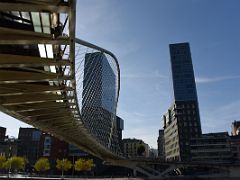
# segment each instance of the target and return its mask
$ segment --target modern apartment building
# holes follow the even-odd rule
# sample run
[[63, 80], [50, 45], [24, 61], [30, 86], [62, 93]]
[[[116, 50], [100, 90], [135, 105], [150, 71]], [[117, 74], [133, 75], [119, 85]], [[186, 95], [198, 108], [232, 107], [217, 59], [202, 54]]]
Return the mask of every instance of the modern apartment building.
[[190, 142], [191, 138], [199, 137], [201, 134], [201, 128], [199, 111], [197, 94], [194, 74], [189, 43], [178, 43], [176, 44], [170, 44], [170, 49], [171, 65], [172, 75], [173, 91], [174, 99], [172, 104], [165, 115], [163, 116], [164, 124], [165, 155], [165, 159], [169, 161], [190, 161]]

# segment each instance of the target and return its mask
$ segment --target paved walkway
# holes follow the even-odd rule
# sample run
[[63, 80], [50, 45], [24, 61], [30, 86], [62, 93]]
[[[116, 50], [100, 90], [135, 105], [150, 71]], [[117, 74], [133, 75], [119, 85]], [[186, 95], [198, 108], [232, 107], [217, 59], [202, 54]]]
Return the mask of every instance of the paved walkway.
[[[44, 177], [31, 177], [19, 175], [14, 175], [16, 176], [10, 176], [10, 180], [61, 180], [61, 178], [58, 178], [54, 177], [56, 178]], [[141, 178], [130, 178], [132, 177], [128, 178], [127, 177], [117, 178], [106, 178], [102, 177], [104, 178], [64, 178], [64, 180], [144, 180]], [[4, 180], [9, 178], [6, 176], [0, 176], [0, 180], [2, 180], [2, 179]]]

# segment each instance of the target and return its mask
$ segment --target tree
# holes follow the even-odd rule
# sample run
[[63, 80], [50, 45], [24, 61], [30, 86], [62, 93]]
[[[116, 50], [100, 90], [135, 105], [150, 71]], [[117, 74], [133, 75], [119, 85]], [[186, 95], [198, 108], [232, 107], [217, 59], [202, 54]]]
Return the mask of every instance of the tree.
[[12, 170], [16, 171], [20, 170], [24, 170], [26, 162], [24, 158], [22, 157], [16, 156], [14, 156], [10, 158], [6, 161], [5, 162], [3, 165], [6, 170], [12, 169]]
[[96, 165], [94, 164], [92, 159], [90, 159], [86, 160], [81, 158], [79, 159], [76, 161], [75, 160], [75, 164], [74, 167], [76, 171], [89, 171]]
[[137, 149], [137, 154], [140, 156], [142, 156], [145, 151], [145, 146], [141, 144], [140, 144]]
[[6, 157], [4, 156], [0, 156], [0, 170], [4, 169], [4, 164], [6, 161]]
[[91, 171], [91, 169], [96, 165], [93, 163], [93, 159], [87, 159], [89, 160], [85, 160], [85, 171]]
[[84, 167], [84, 162], [85, 160], [81, 158], [79, 159], [76, 161], [75, 160], [74, 169], [77, 171], [83, 171]]
[[40, 158], [35, 164], [34, 166], [35, 170], [39, 172], [43, 172], [49, 170], [50, 168], [50, 164], [48, 159], [46, 158]]
[[66, 171], [70, 170], [72, 168], [72, 164], [71, 161], [70, 161], [67, 159], [63, 159], [61, 160], [57, 159], [56, 164], [57, 162], [56, 167], [58, 170], [62, 170], [62, 174], [63, 176], [63, 172]]
[[26, 162], [24, 158], [22, 157], [15, 156], [11, 158], [11, 167], [12, 169], [17, 171], [18, 170], [24, 170]]
[[10, 170], [11, 168], [11, 160], [9, 159], [5, 161], [3, 165], [3, 168], [6, 170]]

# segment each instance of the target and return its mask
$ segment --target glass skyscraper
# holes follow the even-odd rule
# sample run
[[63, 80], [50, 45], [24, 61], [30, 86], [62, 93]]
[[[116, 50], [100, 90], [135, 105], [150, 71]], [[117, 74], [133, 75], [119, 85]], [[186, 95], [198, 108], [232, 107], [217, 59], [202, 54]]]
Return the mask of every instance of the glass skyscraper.
[[174, 96], [175, 101], [183, 101], [190, 100], [197, 101], [197, 94], [195, 80], [190, 50], [189, 43], [180, 43], [176, 44], [170, 44], [171, 67], [172, 71], [173, 86]]
[[195, 80], [189, 43], [179, 43], [175, 44], [169, 44], [170, 50], [172, 77], [174, 101], [170, 107], [167, 112], [163, 117], [164, 123], [165, 154], [166, 160], [181, 161], [187, 161], [191, 160], [190, 147], [190, 142], [192, 138], [200, 137], [201, 133], [201, 128], [199, 111], [197, 94]]
[[107, 58], [103, 53], [99, 52], [89, 53], [85, 54], [84, 75], [83, 81], [82, 106], [82, 117], [85, 124], [91, 132], [99, 141], [104, 146], [109, 148], [114, 151], [117, 151], [118, 147], [117, 137], [116, 120], [116, 109], [117, 87], [116, 82], [117, 84], [116, 76], [112, 67]]
[[84, 72], [83, 87], [83, 106], [86, 107], [101, 107], [108, 111], [112, 113], [114, 113], [114, 108], [116, 105], [116, 76], [105, 55], [99, 52], [95, 52], [97, 53], [87, 53], [85, 56]]

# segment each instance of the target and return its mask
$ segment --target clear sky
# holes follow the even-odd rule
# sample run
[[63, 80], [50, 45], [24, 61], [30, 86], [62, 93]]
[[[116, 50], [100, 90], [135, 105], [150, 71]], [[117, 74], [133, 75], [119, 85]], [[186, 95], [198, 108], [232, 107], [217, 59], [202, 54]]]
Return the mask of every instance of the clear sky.
[[[162, 116], [167, 110], [171, 103], [173, 98], [172, 85], [170, 74], [170, 70], [169, 43], [189, 42], [190, 44], [195, 75], [196, 79], [202, 127], [204, 133], [211, 132], [230, 131], [233, 120], [240, 120], [240, 21], [239, 0], [154, 0], [79, 0], [77, 6], [77, 28], [76, 33], [78, 37], [103, 47], [113, 52], [118, 58], [121, 70], [121, 86], [119, 103], [118, 108], [118, 115], [124, 119], [125, 123], [125, 129], [123, 133], [124, 138], [133, 137], [142, 139], [152, 147], [157, 147], [157, 142], [158, 131], [162, 126]], [[25, 127], [27, 125], [6, 116], [0, 113], [0, 125], [8, 128], [7, 134], [17, 136], [19, 126]]]

